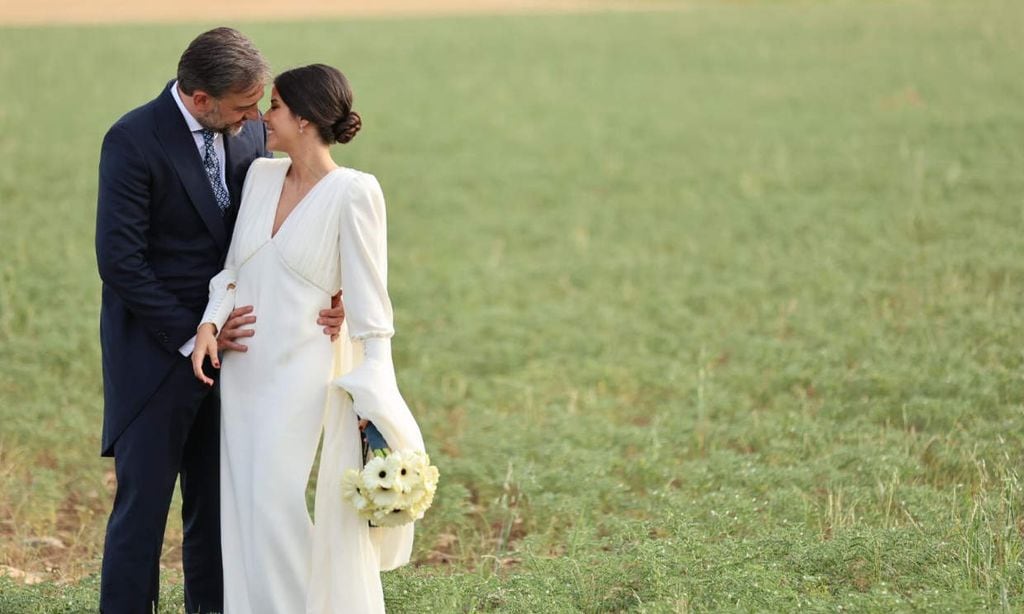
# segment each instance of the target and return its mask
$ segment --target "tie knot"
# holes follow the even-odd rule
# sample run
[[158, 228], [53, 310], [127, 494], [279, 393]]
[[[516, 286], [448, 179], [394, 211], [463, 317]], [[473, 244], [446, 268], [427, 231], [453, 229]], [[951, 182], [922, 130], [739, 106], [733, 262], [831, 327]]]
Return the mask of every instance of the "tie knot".
[[215, 132], [209, 129], [203, 129], [200, 131], [206, 145], [209, 145], [213, 143], [215, 136]]

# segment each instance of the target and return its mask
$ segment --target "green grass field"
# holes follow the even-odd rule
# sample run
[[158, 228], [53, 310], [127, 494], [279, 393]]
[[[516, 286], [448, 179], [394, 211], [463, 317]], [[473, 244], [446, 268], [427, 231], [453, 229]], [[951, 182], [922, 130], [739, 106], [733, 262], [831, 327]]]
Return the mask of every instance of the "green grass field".
[[[395, 366], [442, 476], [435, 507], [420, 524], [414, 564], [383, 576], [390, 612], [974, 611], [1024, 609], [1024, 39], [1024, 5], [1016, 1], [698, 3], [678, 12], [243, 25], [278, 70], [315, 61], [336, 64], [351, 77], [365, 128], [351, 146], [335, 149], [338, 162], [377, 174], [389, 202], [391, 290], [396, 309]], [[99, 285], [92, 248], [97, 158], [101, 136], [118, 115], [154, 97], [172, 75], [181, 49], [208, 24], [0, 30], [0, 565], [39, 574], [41, 585], [0, 578], [0, 613], [93, 612], [112, 464], [98, 456], [102, 405], [97, 333]], [[174, 507], [165, 547], [164, 612], [181, 612], [180, 524]]]

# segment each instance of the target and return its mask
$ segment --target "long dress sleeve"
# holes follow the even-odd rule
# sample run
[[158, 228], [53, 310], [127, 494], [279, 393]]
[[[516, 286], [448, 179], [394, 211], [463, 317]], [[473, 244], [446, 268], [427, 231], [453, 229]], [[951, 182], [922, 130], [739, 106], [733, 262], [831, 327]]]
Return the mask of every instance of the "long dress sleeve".
[[237, 271], [233, 269], [224, 269], [211, 280], [209, 286], [209, 298], [208, 303], [200, 322], [200, 326], [206, 323], [214, 323], [217, 333], [220, 332], [234, 308], [235, 300], [235, 284], [237, 277]]
[[392, 307], [387, 293], [386, 228], [384, 197], [374, 177], [359, 173], [342, 199], [338, 233], [341, 282], [346, 315], [341, 338], [336, 343], [329, 404], [324, 421], [324, 435], [315, 505], [314, 572], [311, 588], [313, 611], [322, 611], [328, 604], [346, 602], [367, 604], [360, 611], [384, 614], [379, 572], [399, 567], [410, 562], [416, 523], [395, 527], [369, 527], [352, 507], [342, 502], [340, 481], [345, 470], [363, 468], [359, 440], [358, 417], [372, 421], [393, 450], [425, 450], [421, 432], [398, 388], [391, 356], [391, 337], [394, 333]]
[[339, 239], [342, 290], [348, 333], [353, 343], [355, 368], [331, 382], [351, 394], [355, 414], [372, 421], [393, 449], [424, 450], [421, 433], [398, 388], [391, 353], [391, 338], [394, 334], [392, 306], [387, 291], [387, 247], [385, 202], [379, 183], [373, 176], [364, 174], [355, 183], [340, 216]]

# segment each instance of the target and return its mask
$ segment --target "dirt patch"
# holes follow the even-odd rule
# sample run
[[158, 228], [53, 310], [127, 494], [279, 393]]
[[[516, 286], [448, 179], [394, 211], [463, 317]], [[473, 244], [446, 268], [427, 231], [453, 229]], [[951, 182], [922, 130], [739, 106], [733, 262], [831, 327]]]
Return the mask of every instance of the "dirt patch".
[[431, 16], [436, 15], [533, 13], [650, 10], [679, 8], [660, 2], [632, 2], [617, 0], [345, 0], [222, 0], [212, 3], [207, 0], [143, 1], [121, 0], [90, 0], [70, 3], [65, 0], [0, 0], [0, 25], [37, 25], [166, 22], [218, 22], [297, 20], [314, 18]]

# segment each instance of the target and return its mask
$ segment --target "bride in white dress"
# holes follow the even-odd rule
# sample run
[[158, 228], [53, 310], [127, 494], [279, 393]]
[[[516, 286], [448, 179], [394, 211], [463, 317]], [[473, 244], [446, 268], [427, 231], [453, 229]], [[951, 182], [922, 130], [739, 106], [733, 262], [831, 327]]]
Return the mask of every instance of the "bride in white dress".
[[[223, 271], [211, 281], [209, 303], [198, 332], [193, 361], [197, 377], [213, 385], [201, 367], [206, 356], [221, 370], [221, 508], [225, 614], [365, 614], [385, 612], [380, 572], [406, 564], [410, 559], [414, 524], [393, 528], [372, 528], [341, 500], [341, 478], [345, 469], [362, 467], [359, 428], [371, 420], [393, 449], [425, 450], [421, 432], [397, 388], [390, 348], [394, 320], [387, 288], [385, 203], [375, 176], [334, 164], [328, 145], [351, 141], [361, 125], [347, 80], [337, 69], [317, 64], [284, 72], [275, 79], [270, 108], [263, 117], [268, 129], [268, 149], [285, 152], [289, 158], [256, 160], [247, 174], [240, 212]], [[218, 364], [216, 336], [235, 305], [253, 305], [259, 328], [245, 352], [227, 352]], [[346, 315], [339, 339], [332, 343], [313, 322], [341, 288]], [[323, 439], [313, 518], [307, 512], [305, 492], [321, 435]]]

